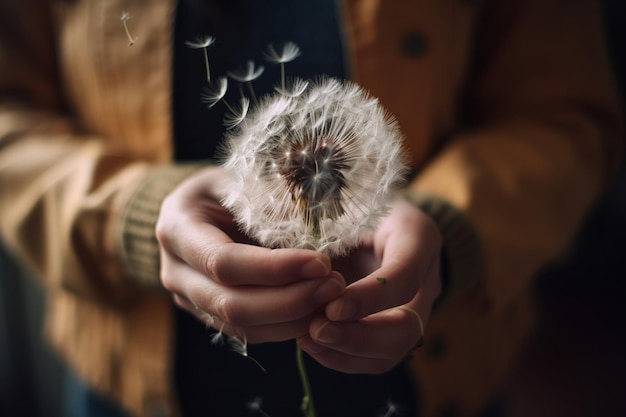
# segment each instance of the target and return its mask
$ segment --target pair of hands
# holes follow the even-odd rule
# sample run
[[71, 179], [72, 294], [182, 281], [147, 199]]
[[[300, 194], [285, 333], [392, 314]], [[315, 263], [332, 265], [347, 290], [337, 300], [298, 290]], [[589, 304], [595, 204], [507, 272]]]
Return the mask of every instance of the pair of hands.
[[[273, 342], [296, 339], [301, 348], [326, 367], [348, 373], [383, 373], [397, 365], [421, 339], [419, 323], [416, 316], [402, 306], [417, 312], [427, 323], [433, 305], [441, 291], [439, 264], [441, 237], [435, 224], [415, 206], [401, 199], [395, 201], [389, 214], [384, 218], [376, 231], [367, 235], [362, 245], [345, 258], [332, 262], [327, 257], [314, 251], [299, 249], [270, 249], [257, 246], [239, 232], [229, 213], [219, 203], [228, 180], [220, 168], [210, 167], [183, 182], [163, 203], [157, 227], [157, 237], [161, 246], [161, 277], [164, 287], [171, 292], [177, 305], [213, 327], [231, 336], [245, 337], [249, 343]], [[384, 278], [386, 283], [382, 283], [376, 278]]]

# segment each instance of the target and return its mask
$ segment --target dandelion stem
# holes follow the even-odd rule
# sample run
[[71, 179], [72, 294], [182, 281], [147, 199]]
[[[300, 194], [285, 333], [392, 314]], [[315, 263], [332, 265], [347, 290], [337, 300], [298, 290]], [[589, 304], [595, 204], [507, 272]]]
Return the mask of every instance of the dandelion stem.
[[305, 367], [303, 353], [302, 349], [298, 345], [296, 351], [296, 356], [298, 369], [302, 384], [304, 394], [302, 400], [301, 409], [305, 416], [306, 417], [316, 417], [309, 379]]
[[258, 102], [253, 86], [251, 82], [247, 82], [246, 84], [247, 84], [250, 94], [254, 104], [257, 105], [258, 103]]
[[284, 62], [282, 62], [280, 63], [281, 73], [281, 81], [282, 89], [284, 92], [285, 88], [285, 66]]
[[209, 83], [210, 85], [211, 81], [210, 70], [208, 54], [207, 47], [204, 47], [203, 49], [205, 65], [206, 72], [208, 84]]
[[131, 34], [130, 31], [128, 27], [127, 20], [129, 19], [128, 15], [123, 15], [121, 20], [127, 37], [129, 41], [129, 46], [130, 46], [134, 45], [135, 41], [135, 40]]
[[[261, 363], [251, 356], [247, 355], [245, 355], [245, 357], [252, 361], [255, 364], [260, 368], [263, 373], [267, 373], [267, 371], [261, 364]], [[263, 413], [264, 415], [266, 414], [264, 413]], [[262, 410], [261, 411], [262, 413]]]
[[236, 113], [236, 112], [232, 106], [228, 103], [226, 99], [223, 98], [222, 101], [224, 104], [228, 109], [231, 113]]

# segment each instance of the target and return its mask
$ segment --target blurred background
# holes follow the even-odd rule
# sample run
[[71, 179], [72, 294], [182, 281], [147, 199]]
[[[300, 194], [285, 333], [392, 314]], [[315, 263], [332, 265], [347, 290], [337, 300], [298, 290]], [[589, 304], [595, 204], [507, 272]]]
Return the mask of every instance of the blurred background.
[[[626, 302], [624, 295], [626, 275], [626, 162], [621, 168], [602, 200], [596, 206], [581, 230], [577, 240], [563, 259], [545, 269], [537, 281], [536, 290], [540, 307], [538, 326], [504, 392], [507, 417], [527, 417], [626, 416]], [[42, 335], [43, 294], [37, 283], [0, 247], [0, 417], [62, 417], [61, 406], [64, 369], [59, 360], [46, 344]], [[608, 28], [608, 36], [616, 70], [621, 82], [621, 93], [626, 103], [626, 0], [603, 0]]]

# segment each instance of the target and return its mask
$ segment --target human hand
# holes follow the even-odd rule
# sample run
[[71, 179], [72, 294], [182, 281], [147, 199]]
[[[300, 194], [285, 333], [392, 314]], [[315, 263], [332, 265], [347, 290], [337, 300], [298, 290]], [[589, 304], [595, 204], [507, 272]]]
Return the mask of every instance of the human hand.
[[314, 318], [309, 329], [309, 334], [298, 339], [300, 347], [324, 366], [347, 373], [383, 373], [397, 365], [421, 340], [420, 320], [414, 312], [418, 313], [424, 325], [428, 322], [433, 305], [441, 291], [440, 264], [441, 236], [436, 224], [414, 205], [402, 199], [398, 199], [375, 232], [367, 238], [361, 248], [336, 264], [337, 269], [343, 272], [349, 285], [343, 295], [326, 306], [325, 313]]
[[207, 324], [229, 335], [241, 337], [252, 343], [288, 340], [307, 335], [312, 316], [321, 312], [326, 303], [341, 295], [346, 288], [341, 274], [331, 271], [330, 259], [314, 251], [295, 249], [271, 249], [255, 246], [239, 232], [229, 213], [219, 203], [227, 182], [221, 168], [210, 167], [185, 181], [167, 197], [162, 206], [156, 230], [161, 249], [161, 279], [165, 288], [172, 292], [175, 303]]

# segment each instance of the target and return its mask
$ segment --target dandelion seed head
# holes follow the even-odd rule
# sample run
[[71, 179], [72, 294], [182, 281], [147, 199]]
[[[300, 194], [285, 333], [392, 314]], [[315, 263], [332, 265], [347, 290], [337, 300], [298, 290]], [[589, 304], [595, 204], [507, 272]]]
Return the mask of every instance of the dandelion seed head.
[[240, 104], [238, 107], [234, 108], [235, 112], [226, 114], [223, 123], [228, 129], [232, 129], [239, 125], [245, 118], [249, 110], [250, 100], [246, 97], [242, 97], [240, 100]]
[[120, 21], [125, 22], [129, 21], [131, 18], [131, 16], [129, 12], [125, 11], [123, 11], [120, 17]]
[[224, 97], [228, 88], [228, 83], [226, 77], [219, 77], [210, 85], [205, 87], [201, 95], [201, 99], [210, 109], [214, 106]]
[[215, 38], [211, 36], [198, 36], [192, 41], [186, 41], [184, 44], [193, 49], [201, 49], [206, 48], [210, 46], [215, 42]]
[[272, 45], [268, 46], [264, 54], [267, 61], [274, 63], [284, 63], [291, 62], [301, 54], [300, 48], [296, 44], [292, 42], [286, 42], [279, 48], [280, 52]]
[[262, 65], [255, 66], [255, 63], [250, 60], [246, 62], [246, 65], [233, 71], [227, 73], [230, 77], [236, 81], [244, 83], [245, 82], [250, 82], [255, 80], [263, 74], [265, 67]]
[[406, 173], [400, 133], [393, 119], [388, 116], [378, 103], [355, 84], [324, 78], [308, 85], [300, 95], [294, 97], [277, 94], [265, 99], [263, 103], [251, 111], [235, 132], [227, 137], [225, 169], [233, 179], [223, 203], [232, 213], [244, 232], [266, 246], [315, 249], [331, 256], [340, 256], [359, 244], [363, 231], [374, 229], [382, 216], [388, 212], [390, 202]]
[[291, 81], [290, 85], [289, 85], [284, 88], [281, 86], [276, 86], [275, 89], [277, 92], [285, 96], [293, 98], [297, 97], [303, 94], [306, 90], [310, 82], [298, 78]]

